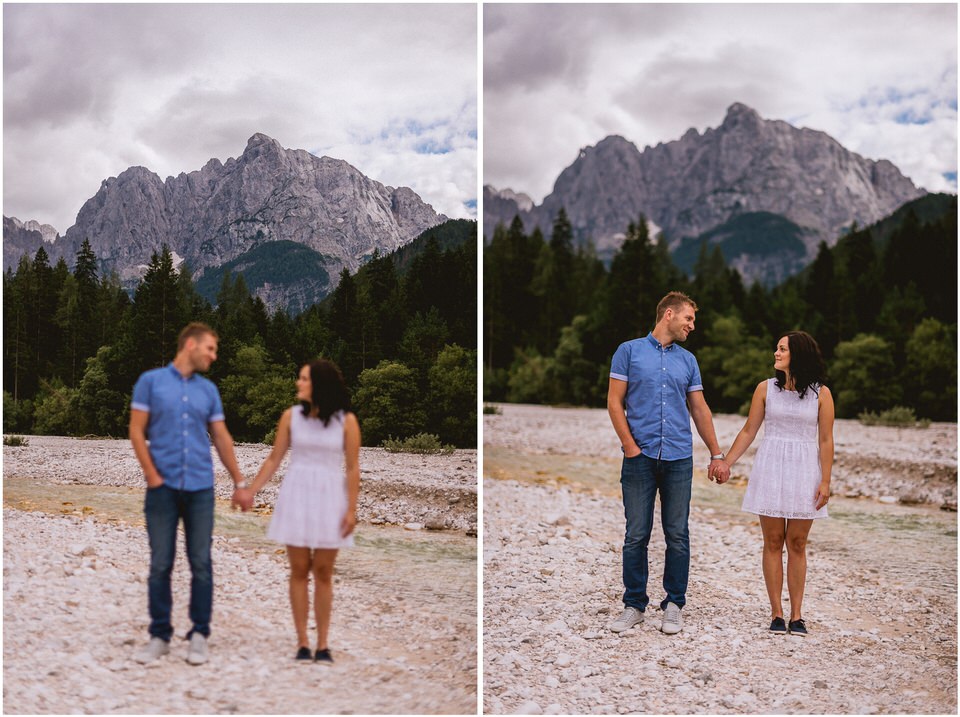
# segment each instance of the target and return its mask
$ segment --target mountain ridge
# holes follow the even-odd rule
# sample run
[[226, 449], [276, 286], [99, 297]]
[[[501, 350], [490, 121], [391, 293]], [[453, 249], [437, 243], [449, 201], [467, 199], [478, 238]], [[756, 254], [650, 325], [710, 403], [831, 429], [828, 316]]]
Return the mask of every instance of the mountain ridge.
[[[150, 256], [165, 245], [187, 262], [198, 279], [207, 268], [218, 267], [270, 241], [298, 242], [323, 256], [330, 279], [335, 282], [342, 268], [354, 271], [375, 251], [390, 253], [428, 229], [447, 220], [408, 187], [390, 187], [368, 177], [344, 160], [316, 156], [302, 149], [285, 149], [277, 140], [258, 132], [250, 137], [242, 153], [223, 162], [213, 157], [200, 168], [163, 179], [144, 166], [133, 166], [103, 181], [95, 194], [82, 205], [74, 225], [52, 243], [45, 245], [52, 262], [63, 256], [70, 266], [83, 240], [88, 239], [103, 272], [116, 271], [127, 288], [136, 285]], [[4, 220], [4, 263], [5, 269], [36, 242], [32, 235], [13, 234], [13, 224]], [[11, 236], [8, 249], [8, 224]]]
[[[600, 256], [611, 257], [622, 241], [625, 228], [642, 213], [661, 229], [670, 249], [675, 250], [686, 240], [700, 236], [742, 214], [764, 212], [777, 215], [802, 228], [806, 250], [804, 261], [811, 261], [821, 240], [832, 244], [851, 223], [871, 224], [904, 203], [925, 194], [887, 160], [870, 160], [844, 148], [839, 142], [820, 130], [795, 127], [782, 120], [766, 120], [750, 107], [738, 102], [731, 104], [721, 124], [702, 133], [691, 127], [678, 139], [639, 149], [634, 143], [619, 135], [611, 135], [580, 151], [576, 159], [559, 174], [553, 188], [540, 204], [524, 211], [509, 195], [515, 192], [484, 187], [484, 220], [488, 238], [497, 223], [507, 224], [518, 214], [528, 231], [537, 226], [547, 233], [560, 207], [564, 207], [579, 241], [593, 240]], [[788, 269], [766, 264], [775, 273]]]

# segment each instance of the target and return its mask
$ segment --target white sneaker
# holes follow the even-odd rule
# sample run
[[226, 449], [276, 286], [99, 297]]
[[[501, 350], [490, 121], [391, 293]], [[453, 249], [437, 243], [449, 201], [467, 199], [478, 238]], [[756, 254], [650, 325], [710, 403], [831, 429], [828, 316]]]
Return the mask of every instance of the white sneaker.
[[635, 625], [643, 622], [644, 618], [644, 613], [635, 607], [630, 606], [626, 606], [621, 615], [614, 622], [609, 625], [609, 629], [616, 633], [620, 633], [629, 629]]
[[188, 655], [186, 659], [189, 664], [196, 665], [204, 664], [208, 659], [207, 638], [200, 633], [195, 632], [191, 635]]
[[666, 634], [674, 634], [679, 633], [682, 629], [682, 619], [680, 607], [671, 602], [668, 602], [663, 612], [661, 627], [661, 631]]
[[134, 660], [139, 663], [144, 664], [150, 663], [169, 653], [169, 643], [161, 638], [153, 636], [149, 642], [134, 655]]

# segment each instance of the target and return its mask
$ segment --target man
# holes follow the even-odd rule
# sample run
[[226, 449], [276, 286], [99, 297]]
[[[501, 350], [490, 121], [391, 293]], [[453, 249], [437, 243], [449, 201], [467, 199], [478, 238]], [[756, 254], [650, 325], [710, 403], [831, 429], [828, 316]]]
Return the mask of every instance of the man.
[[169, 365], [142, 373], [134, 386], [128, 435], [147, 482], [144, 510], [151, 554], [148, 587], [151, 641], [134, 657], [138, 662], [149, 663], [168, 653], [173, 630], [172, 622], [171, 574], [175, 557], [178, 521], [183, 520], [187, 554], [191, 571], [191, 592], [189, 614], [193, 625], [187, 636], [190, 642], [187, 661], [195, 665], [206, 662], [213, 593], [211, 544], [214, 515], [214, 475], [208, 432], [222, 462], [232, 477], [236, 488], [233, 500], [238, 501], [246, 484], [236, 461], [232, 438], [226, 427], [221, 400], [216, 386], [197, 372], [206, 372], [217, 357], [218, 336], [210, 327], [200, 323], [190, 323], [179, 334], [177, 355]]
[[649, 599], [646, 591], [648, 575], [647, 548], [652, 528], [656, 495], [660, 493], [662, 525], [666, 543], [663, 583], [666, 596], [660, 604], [663, 613], [660, 630], [673, 635], [682, 629], [681, 609], [684, 605], [689, 571], [689, 544], [688, 521], [693, 469], [691, 415], [700, 436], [712, 454], [707, 476], [725, 480], [729, 473], [722, 459], [710, 411], [704, 399], [699, 367], [693, 354], [678, 346], [694, 330], [696, 303], [681, 292], [670, 292], [658, 304], [655, 328], [647, 336], [620, 344], [613, 357], [608, 390], [608, 413], [622, 445], [623, 458], [621, 479], [626, 525], [623, 553], [624, 611], [609, 627], [614, 632], [623, 632], [642, 621]]

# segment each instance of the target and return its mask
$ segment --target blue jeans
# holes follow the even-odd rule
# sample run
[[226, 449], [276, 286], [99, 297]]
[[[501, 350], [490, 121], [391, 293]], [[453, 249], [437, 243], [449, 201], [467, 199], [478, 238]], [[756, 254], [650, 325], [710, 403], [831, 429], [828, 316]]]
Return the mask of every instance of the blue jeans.
[[661, 505], [661, 520], [666, 543], [663, 585], [667, 597], [659, 604], [663, 609], [669, 601], [683, 608], [688, 581], [690, 556], [688, 522], [692, 485], [693, 457], [672, 461], [660, 460], [641, 454], [636, 457], [622, 459], [621, 482], [626, 523], [623, 557], [624, 604], [645, 611], [649, 601], [647, 592], [648, 570], [648, 544], [652, 530], [656, 495], [659, 490]]
[[183, 519], [188, 561], [191, 569], [191, 593], [189, 613], [193, 626], [188, 636], [195, 632], [209, 637], [213, 594], [211, 543], [214, 518], [214, 488], [190, 492], [179, 490], [163, 485], [146, 491], [144, 509], [151, 554], [148, 588], [149, 611], [151, 619], [149, 634], [169, 642], [174, 632], [171, 622], [172, 601], [171, 590], [171, 575], [174, 563], [179, 519]]

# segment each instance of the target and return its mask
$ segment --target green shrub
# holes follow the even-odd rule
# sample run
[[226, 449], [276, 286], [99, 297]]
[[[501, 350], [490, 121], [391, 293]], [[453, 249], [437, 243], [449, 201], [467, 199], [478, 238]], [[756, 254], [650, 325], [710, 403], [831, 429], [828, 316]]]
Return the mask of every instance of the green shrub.
[[22, 436], [12, 435], [8, 436], [3, 436], [3, 446], [9, 446], [13, 447], [28, 446], [28, 440]]
[[483, 415], [502, 415], [502, 410], [499, 406], [487, 404], [483, 406]]
[[386, 451], [393, 453], [437, 454], [450, 455], [455, 449], [453, 445], [441, 444], [439, 437], [434, 434], [420, 433], [402, 440], [390, 438], [383, 441], [382, 446]]
[[868, 426], [912, 427], [925, 428], [929, 427], [930, 423], [928, 419], [917, 420], [914, 409], [901, 406], [897, 406], [878, 413], [867, 411], [861, 412], [858, 417], [861, 423]]

